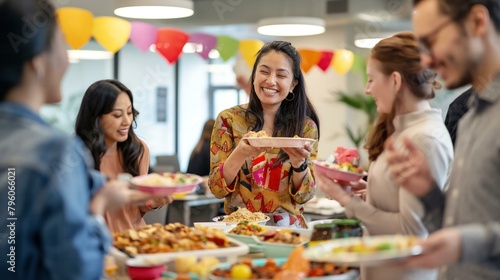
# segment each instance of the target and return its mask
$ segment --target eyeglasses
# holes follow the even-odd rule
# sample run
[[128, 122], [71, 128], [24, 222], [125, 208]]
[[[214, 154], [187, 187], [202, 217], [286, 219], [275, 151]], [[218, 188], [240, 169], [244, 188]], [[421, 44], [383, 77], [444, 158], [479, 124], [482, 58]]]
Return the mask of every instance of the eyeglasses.
[[425, 54], [430, 55], [432, 46], [431, 42], [431, 38], [438, 36], [441, 31], [450, 24], [454, 22], [452, 19], [448, 19], [436, 27], [435, 29], [424, 36], [420, 36], [418, 44], [419, 44], [419, 49], [422, 54]]

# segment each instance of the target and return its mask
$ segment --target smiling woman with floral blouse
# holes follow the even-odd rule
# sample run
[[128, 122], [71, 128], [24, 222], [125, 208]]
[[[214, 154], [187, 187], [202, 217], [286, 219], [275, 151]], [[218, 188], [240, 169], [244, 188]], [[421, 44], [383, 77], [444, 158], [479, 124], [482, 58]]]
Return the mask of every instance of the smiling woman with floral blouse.
[[315, 111], [306, 95], [303, 77], [300, 67], [300, 55], [289, 42], [275, 41], [265, 45], [259, 52], [252, 73], [252, 86], [249, 103], [224, 110], [218, 116], [212, 133], [211, 144], [211, 170], [209, 184], [211, 190], [216, 197], [225, 197], [225, 211], [228, 215], [239, 207], [244, 207], [253, 212], [263, 212], [272, 218], [267, 225], [303, 228], [307, 227], [302, 212], [302, 205], [313, 197], [315, 190], [314, 170], [311, 161], [317, 158], [317, 141], [299, 148], [260, 148], [251, 146], [248, 141], [241, 139], [251, 132], [263, 130], [274, 137], [292, 137], [296, 135], [305, 138], [319, 139], [319, 121]]

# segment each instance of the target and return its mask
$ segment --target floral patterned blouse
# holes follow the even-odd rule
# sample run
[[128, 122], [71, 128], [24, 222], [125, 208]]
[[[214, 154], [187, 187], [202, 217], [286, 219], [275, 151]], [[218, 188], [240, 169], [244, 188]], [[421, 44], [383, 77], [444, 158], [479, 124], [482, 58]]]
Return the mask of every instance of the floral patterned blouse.
[[[302, 215], [303, 209], [302, 204], [308, 201], [314, 196], [315, 190], [314, 167], [311, 161], [317, 159], [318, 140], [312, 144], [313, 149], [309, 158], [309, 170], [297, 191], [293, 191], [291, 164], [288, 160], [274, 167], [274, 163], [277, 161], [280, 149], [272, 148], [254, 158], [247, 158], [233, 181], [230, 185], [226, 184], [223, 174], [224, 163], [241, 139], [249, 130], [249, 125], [245, 118], [246, 109], [241, 106], [235, 106], [221, 112], [216, 120], [211, 139], [211, 170], [209, 182], [210, 189], [217, 198], [225, 197], [224, 209], [227, 214], [236, 211], [238, 207], [245, 207], [252, 212], [264, 212], [271, 218], [267, 225], [271, 224], [286, 227], [292, 227], [307, 228], [306, 222]], [[301, 137], [306, 138], [318, 139], [318, 132], [316, 124], [308, 117]]]

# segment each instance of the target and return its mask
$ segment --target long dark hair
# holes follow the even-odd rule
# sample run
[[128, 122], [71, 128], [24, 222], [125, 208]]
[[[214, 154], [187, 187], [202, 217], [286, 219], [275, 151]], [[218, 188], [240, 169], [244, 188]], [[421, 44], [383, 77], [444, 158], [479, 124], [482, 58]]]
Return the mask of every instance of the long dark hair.
[[124, 171], [134, 176], [139, 176], [139, 161], [144, 152], [144, 148], [141, 142], [135, 133], [133, 129], [136, 125], [136, 118], [139, 113], [134, 107], [133, 102], [133, 96], [130, 90], [120, 82], [116, 80], [101, 80], [92, 84], [85, 93], [77, 118], [75, 127], [76, 133], [84, 142], [91, 152], [93, 157], [96, 169], [100, 170], [101, 157], [105, 154], [107, 148], [104, 139], [104, 133], [99, 121], [102, 115], [107, 114], [111, 112], [119, 94], [123, 92], [127, 94], [132, 104], [133, 122], [128, 132], [128, 137], [126, 141], [117, 143], [118, 150], [121, 156]]
[[52, 41], [57, 27], [54, 7], [49, 0], [4, 0], [0, 2], [0, 45], [0, 102], [5, 100], [7, 93], [21, 82], [25, 63], [31, 60], [38, 55], [51, 49], [52, 45]]
[[[381, 66], [381, 71], [384, 75], [388, 76], [395, 72], [400, 73], [403, 82], [409, 89], [412, 94], [421, 99], [430, 99], [435, 96], [434, 87], [435, 83], [434, 79], [436, 75], [435, 72], [428, 68], [423, 68], [420, 63], [420, 54], [416, 38], [414, 34], [410, 32], [400, 32], [394, 36], [384, 39], [377, 43], [371, 51], [370, 58], [379, 61]], [[378, 118], [376, 123], [372, 129], [366, 145], [365, 146], [368, 150], [370, 161], [376, 160], [383, 150], [384, 142], [395, 130], [393, 122], [396, 114], [396, 109], [400, 102], [399, 93], [395, 99], [391, 112], [387, 114], [381, 114]]]
[[[304, 78], [300, 66], [301, 57], [298, 52], [289, 42], [281, 41], [274, 41], [265, 44], [257, 54], [257, 57], [252, 70], [251, 81], [253, 82], [255, 78], [256, 69], [262, 57], [271, 51], [280, 52], [287, 56], [292, 67], [293, 76], [293, 80], [298, 82], [293, 90], [293, 94], [288, 94], [287, 99], [282, 101], [277, 113], [274, 122], [274, 127], [273, 136], [288, 137], [292, 137], [296, 135], [303, 136], [304, 126], [308, 117], [315, 122], [318, 130], [318, 139], [319, 137], [319, 119], [315, 110], [306, 94]], [[264, 124], [263, 111], [262, 105], [255, 91], [254, 87], [251, 87], [249, 102], [245, 117], [250, 124], [249, 130], [258, 131], [262, 130]], [[276, 165], [288, 159], [288, 155], [281, 150]]]

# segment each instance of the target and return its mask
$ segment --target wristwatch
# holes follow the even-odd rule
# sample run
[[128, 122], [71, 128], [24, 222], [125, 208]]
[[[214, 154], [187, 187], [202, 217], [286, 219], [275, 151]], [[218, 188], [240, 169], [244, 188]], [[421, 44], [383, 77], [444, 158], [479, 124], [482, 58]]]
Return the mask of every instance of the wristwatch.
[[307, 169], [308, 165], [308, 160], [306, 159], [300, 167], [296, 168], [293, 167], [293, 165], [291, 165], [291, 169], [295, 172], [299, 173], [302, 172]]

